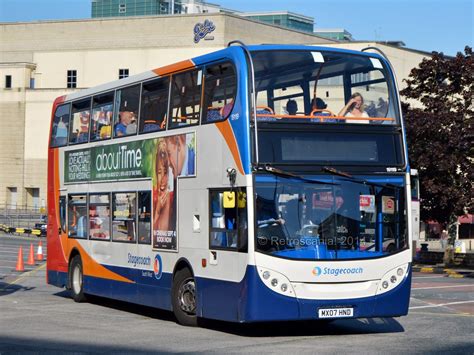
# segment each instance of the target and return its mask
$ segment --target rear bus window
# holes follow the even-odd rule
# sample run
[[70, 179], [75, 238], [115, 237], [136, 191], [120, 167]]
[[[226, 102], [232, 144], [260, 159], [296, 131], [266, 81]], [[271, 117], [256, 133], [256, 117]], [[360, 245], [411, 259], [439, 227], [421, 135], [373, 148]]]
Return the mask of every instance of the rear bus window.
[[88, 99], [72, 103], [72, 118], [70, 126], [70, 130], [69, 141], [72, 144], [87, 142], [89, 135], [90, 109], [91, 100], [89, 99]]
[[205, 77], [202, 121], [203, 123], [219, 121], [228, 117], [232, 110], [234, 104], [234, 100], [236, 92], [236, 77], [234, 68], [230, 62], [207, 67], [205, 71]]
[[113, 109], [114, 93], [112, 92], [102, 95], [94, 96], [93, 101], [93, 107], [91, 121], [90, 137], [90, 141], [109, 139], [111, 136], [111, 125], [113, 113]]
[[168, 127], [173, 128], [197, 124], [199, 123], [201, 94], [202, 76], [202, 70], [194, 70], [172, 76], [171, 101], [171, 120]]
[[140, 85], [136, 85], [116, 91], [115, 103], [114, 126], [114, 137], [119, 137], [124, 136], [135, 135], [137, 131], [137, 125], [138, 113], [140, 98]]
[[169, 82], [169, 78], [162, 78], [143, 84], [140, 123], [140, 133], [144, 133], [158, 131], [166, 128], [166, 122], [168, 106]]
[[67, 145], [69, 121], [70, 109], [70, 104], [66, 104], [58, 107], [57, 108], [54, 116], [52, 129], [51, 136], [50, 147], [61, 147]]

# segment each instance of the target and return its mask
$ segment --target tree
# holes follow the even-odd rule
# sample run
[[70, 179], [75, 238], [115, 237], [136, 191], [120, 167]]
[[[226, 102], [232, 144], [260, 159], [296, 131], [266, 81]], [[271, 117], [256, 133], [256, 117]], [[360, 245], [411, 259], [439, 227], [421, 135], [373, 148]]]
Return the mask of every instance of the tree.
[[420, 184], [421, 219], [426, 221], [431, 219], [445, 225], [452, 226], [460, 215], [472, 210], [472, 184], [473, 170], [472, 125], [474, 114], [474, 61], [471, 48], [466, 46], [464, 54], [459, 52], [455, 57], [446, 57], [441, 53], [433, 52], [431, 59], [424, 59], [417, 68], [413, 68], [407, 81], [407, 87], [400, 92], [410, 101], [402, 104], [406, 125], [406, 129], [410, 160], [410, 165], [419, 170]]

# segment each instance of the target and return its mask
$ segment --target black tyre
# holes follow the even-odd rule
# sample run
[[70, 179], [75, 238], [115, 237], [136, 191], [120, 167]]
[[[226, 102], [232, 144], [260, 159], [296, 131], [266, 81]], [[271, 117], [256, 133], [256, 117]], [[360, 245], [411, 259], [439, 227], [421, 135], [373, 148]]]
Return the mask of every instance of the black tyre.
[[172, 305], [174, 314], [179, 324], [186, 326], [197, 326], [196, 305], [196, 284], [193, 276], [189, 269], [185, 268], [176, 272], [173, 282], [172, 295]]
[[71, 296], [75, 302], [84, 302], [86, 299], [83, 288], [83, 269], [81, 257], [79, 255], [75, 255], [71, 261], [69, 272], [69, 284]]

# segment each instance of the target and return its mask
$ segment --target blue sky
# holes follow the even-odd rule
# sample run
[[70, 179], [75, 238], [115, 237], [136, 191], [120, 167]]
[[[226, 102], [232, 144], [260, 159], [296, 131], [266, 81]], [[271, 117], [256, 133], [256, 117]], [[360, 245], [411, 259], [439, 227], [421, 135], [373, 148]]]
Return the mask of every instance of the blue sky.
[[[441, 51], [449, 55], [455, 55], [457, 51], [462, 51], [465, 45], [473, 46], [473, 38], [474, 30], [473, 23], [474, 11], [473, 0], [237, 0], [212, 0], [212, 2], [234, 10], [245, 11], [271, 11], [286, 10], [314, 17], [318, 28], [344, 28], [352, 33], [353, 37], [358, 40], [401, 40], [405, 42], [407, 47], [428, 51]], [[91, 0], [0, 0], [0, 22], [29, 21], [52, 19], [66, 19], [89, 18], [91, 11]]]

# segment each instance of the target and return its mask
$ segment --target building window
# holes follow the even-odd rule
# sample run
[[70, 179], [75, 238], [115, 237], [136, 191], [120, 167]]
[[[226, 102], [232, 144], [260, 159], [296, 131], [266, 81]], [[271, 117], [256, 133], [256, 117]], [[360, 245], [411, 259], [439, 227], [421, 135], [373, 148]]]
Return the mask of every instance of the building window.
[[126, 4], [119, 4], [119, 13], [126, 13]]
[[12, 76], [10, 75], [6, 75], [5, 78], [5, 88], [10, 89], [8, 88], [12, 88]]
[[76, 88], [77, 86], [77, 70], [68, 70], [67, 73], [67, 88]]
[[119, 79], [121, 79], [129, 77], [129, 69], [119, 69]]

